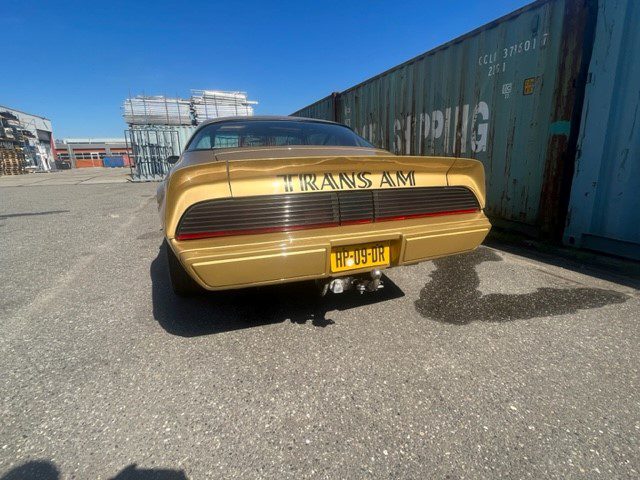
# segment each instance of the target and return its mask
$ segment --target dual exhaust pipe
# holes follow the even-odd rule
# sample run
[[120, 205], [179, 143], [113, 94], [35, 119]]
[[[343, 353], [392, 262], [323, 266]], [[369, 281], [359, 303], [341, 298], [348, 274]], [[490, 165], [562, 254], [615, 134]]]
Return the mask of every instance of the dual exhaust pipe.
[[361, 295], [365, 292], [373, 292], [384, 287], [381, 279], [382, 273], [380, 269], [375, 269], [370, 272], [370, 276], [351, 276], [335, 278], [325, 283], [321, 289], [322, 296], [326, 295], [329, 291], [336, 294], [342, 293], [348, 290], [356, 289]]

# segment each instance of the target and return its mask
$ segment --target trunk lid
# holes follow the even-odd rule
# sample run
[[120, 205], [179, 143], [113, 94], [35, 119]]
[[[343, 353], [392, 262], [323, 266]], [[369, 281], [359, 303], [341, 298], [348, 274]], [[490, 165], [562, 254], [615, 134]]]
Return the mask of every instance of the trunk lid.
[[286, 147], [282, 148], [257, 149], [216, 153], [217, 160], [226, 162], [231, 193], [233, 197], [329, 191], [447, 186], [447, 173], [455, 162], [456, 158], [401, 156], [396, 156], [382, 150], [361, 148], [327, 147]]

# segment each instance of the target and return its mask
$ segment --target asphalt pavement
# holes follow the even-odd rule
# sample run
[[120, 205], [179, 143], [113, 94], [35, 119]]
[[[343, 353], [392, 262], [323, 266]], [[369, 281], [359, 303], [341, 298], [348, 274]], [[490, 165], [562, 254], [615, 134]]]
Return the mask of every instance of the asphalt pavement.
[[638, 478], [640, 474], [640, 292], [629, 282], [519, 255], [484, 246], [472, 253], [386, 271], [385, 289], [373, 294], [348, 293], [317, 299], [305, 284], [209, 294], [192, 300], [177, 299], [170, 290], [154, 195], [157, 184], [116, 181], [99, 171], [90, 181], [71, 181], [78, 172], [57, 172], [41, 182], [0, 179], [0, 479], [39, 479], [368, 478]]

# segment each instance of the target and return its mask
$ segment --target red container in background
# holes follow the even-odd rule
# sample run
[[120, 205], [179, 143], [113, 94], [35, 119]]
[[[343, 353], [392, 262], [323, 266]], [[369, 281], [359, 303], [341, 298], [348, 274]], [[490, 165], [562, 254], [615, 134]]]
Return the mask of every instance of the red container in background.
[[76, 159], [75, 164], [77, 169], [78, 168], [99, 167], [103, 167], [103, 163], [101, 159]]

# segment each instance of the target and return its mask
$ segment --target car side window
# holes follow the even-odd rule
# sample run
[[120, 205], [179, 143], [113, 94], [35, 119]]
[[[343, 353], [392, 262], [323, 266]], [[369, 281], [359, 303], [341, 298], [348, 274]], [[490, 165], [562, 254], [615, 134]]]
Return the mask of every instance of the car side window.
[[189, 150], [204, 150], [212, 148], [211, 135], [211, 129], [205, 128], [200, 131], [193, 140], [189, 146]]
[[238, 135], [230, 134], [219, 134], [215, 136], [215, 140], [213, 148], [234, 148], [239, 146], [239, 139]]

